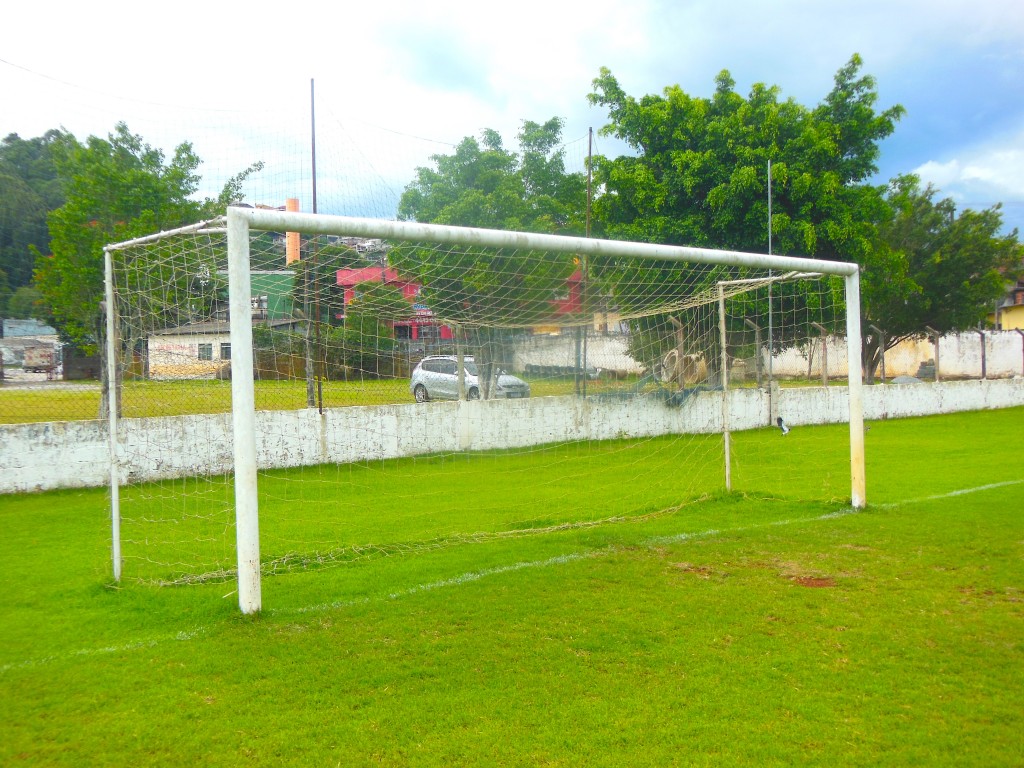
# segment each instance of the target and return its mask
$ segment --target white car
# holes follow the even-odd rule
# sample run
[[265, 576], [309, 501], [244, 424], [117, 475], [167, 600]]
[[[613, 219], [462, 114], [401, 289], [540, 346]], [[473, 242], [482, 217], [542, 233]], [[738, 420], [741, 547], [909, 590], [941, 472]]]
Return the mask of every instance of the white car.
[[[457, 358], [453, 356], [429, 356], [422, 359], [411, 374], [410, 390], [417, 402], [425, 402], [436, 399], [458, 400]], [[494, 398], [523, 398], [530, 396], [530, 387], [525, 381], [500, 370], [491, 393]], [[473, 400], [481, 398], [477, 367], [472, 357], [464, 357], [465, 374], [464, 389], [467, 400]]]

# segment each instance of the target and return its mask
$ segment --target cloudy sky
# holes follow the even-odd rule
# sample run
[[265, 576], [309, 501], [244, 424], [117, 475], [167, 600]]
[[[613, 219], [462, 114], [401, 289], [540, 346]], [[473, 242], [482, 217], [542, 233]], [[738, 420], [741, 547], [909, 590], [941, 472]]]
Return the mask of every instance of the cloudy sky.
[[[64, 9], [61, 4], [19, 3], [3, 12], [0, 32], [0, 135], [16, 132], [25, 139], [61, 126], [80, 137], [109, 134], [117, 120], [169, 153], [182, 141], [192, 141], [208, 178], [221, 179], [258, 159], [268, 164], [249, 194], [263, 202], [294, 194], [309, 209], [311, 103], [316, 107], [317, 182], [323, 212], [389, 216], [412, 170], [465, 137], [493, 127], [512, 145], [521, 121], [564, 117], [570, 164], [582, 160], [588, 128], [604, 126], [608, 115], [586, 103], [591, 82], [605, 65], [629, 94], [640, 97], [676, 83], [693, 95], [710, 96], [717, 72], [728, 68], [742, 94], [756, 81], [780, 86], [783, 96], [813, 107], [830, 91], [834, 74], [856, 51], [878, 83], [880, 109], [901, 103], [908, 113], [882, 148], [878, 183], [898, 173], [916, 172], [966, 208], [1004, 203], [1004, 220], [1024, 230], [1024, 4], [1018, 0], [867, 0], [842, 4], [825, 0], [612, 0], [488, 3], [439, 0], [432, 2], [248, 3], [126, 3], [101, 1]], [[613, 155], [622, 151], [609, 140], [597, 138], [597, 151]]]

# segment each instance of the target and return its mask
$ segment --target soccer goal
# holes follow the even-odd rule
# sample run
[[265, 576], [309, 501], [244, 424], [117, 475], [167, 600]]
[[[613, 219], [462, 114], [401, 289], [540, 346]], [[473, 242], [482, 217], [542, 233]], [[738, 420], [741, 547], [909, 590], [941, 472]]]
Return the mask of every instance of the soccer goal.
[[[780, 474], [760, 461], [756, 440], [786, 439], [785, 480], [803, 493], [865, 505], [858, 268], [853, 264], [715, 250], [332, 216], [235, 206], [222, 219], [107, 247], [107, 368], [115, 574], [167, 585], [237, 579], [239, 608], [246, 614], [262, 610], [262, 576], [291, 574], [381, 556], [642, 520], [723, 490], [767, 488]], [[809, 425], [849, 422], [849, 446], [837, 471], [801, 478], [802, 461], [834, 449], [834, 432], [816, 434]], [[751, 435], [747, 452], [733, 447], [736, 435]], [[845, 474], [845, 491], [831, 483]]]

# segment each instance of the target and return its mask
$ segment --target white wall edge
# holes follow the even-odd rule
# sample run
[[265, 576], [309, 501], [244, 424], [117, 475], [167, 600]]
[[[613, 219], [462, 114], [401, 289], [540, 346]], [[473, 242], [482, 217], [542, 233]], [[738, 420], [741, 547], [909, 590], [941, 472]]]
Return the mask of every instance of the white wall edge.
[[[720, 432], [721, 428], [721, 393], [701, 392], [690, 396], [683, 405], [671, 405], [654, 396], [546, 397], [519, 401], [457, 402], [333, 408], [321, 414], [315, 410], [258, 412], [256, 419], [258, 465], [267, 468], [388, 459], [435, 453], [531, 446], [557, 442]], [[108, 485], [110, 472], [107, 424], [98, 420], [0, 425], [0, 494]], [[232, 468], [231, 414], [217, 414], [120, 420], [118, 443], [121, 480], [134, 483], [200, 474], [223, 474]], [[864, 386], [864, 419], [875, 420], [1024, 406], [1024, 378]], [[777, 410], [791, 426], [847, 422], [848, 394], [846, 386], [781, 388]], [[728, 391], [730, 427], [736, 431], [769, 425], [768, 392], [762, 389], [736, 389]]]

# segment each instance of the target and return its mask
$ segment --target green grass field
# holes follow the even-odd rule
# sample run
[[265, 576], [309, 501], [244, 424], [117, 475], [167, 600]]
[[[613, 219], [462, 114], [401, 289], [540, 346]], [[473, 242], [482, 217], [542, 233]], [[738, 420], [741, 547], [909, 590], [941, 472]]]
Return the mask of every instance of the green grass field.
[[[461, 472], [470, 461], [439, 458], [346, 469], [350, 505], [345, 532], [325, 526], [313, 539], [366, 547], [369, 554], [310, 569], [290, 568], [263, 578], [264, 613], [242, 618], [230, 581], [164, 588], [129, 580], [117, 589], [110, 583], [108, 501], [103, 489], [0, 497], [0, 562], [5, 563], [0, 605], [0, 754], [1, 765], [410, 765], [563, 766], [1020, 765], [1024, 759], [1024, 552], [1023, 471], [1016, 455], [1024, 408], [874, 423], [867, 434], [868, 509], [854, 513], [844, 503], [844, 426], [803, 428], [782, 439], [771, 429], [734, 435], [736, 493], [721, 493], [720, 466], [692, 471], [679, 492], [668, 482], [630, 488], [630, 464], [549, 451], [479, 457], [487, 472]], [[328, 495], [284, 472], [267, 478], [272, 499], [261, 510], [261, 537], [277, 555], [313, 517], [289, 521], [287, 495], [311, 493], [322, 506]], [[453, 497], [477, 498], [486, 483], [501, 499], [522, 492], [526, 510], [494, 503], [411, 510], [399, 500], [417, 498], [433, 475]], [[579, 468], [595, 473], [619, 466], [623, 510]], [[653, 439], [634, 449], [665, 457], [670, 443]], [[126, 559], [126, 571], [139, 571], [141, 559]]]

